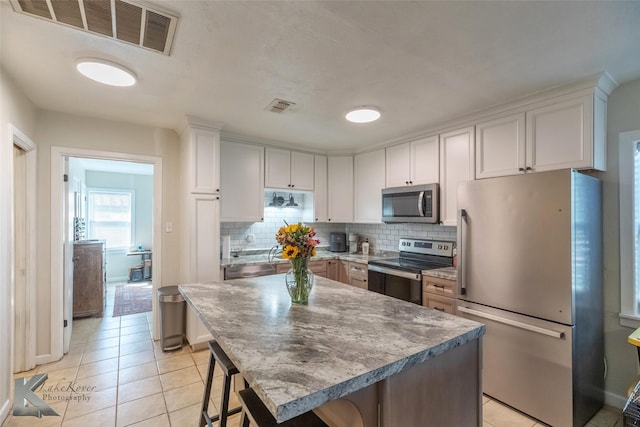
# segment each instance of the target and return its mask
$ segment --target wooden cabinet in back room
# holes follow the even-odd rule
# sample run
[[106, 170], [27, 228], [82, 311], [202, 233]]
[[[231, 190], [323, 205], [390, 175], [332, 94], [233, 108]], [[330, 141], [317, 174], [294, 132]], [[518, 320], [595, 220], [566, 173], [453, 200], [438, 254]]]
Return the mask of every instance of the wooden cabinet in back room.
[[75, 242], [73, 246], [73, 261], [74, 265], [73, 280], [73, 317], [83, 317], [95, 315], [102, 317], [105, 304], [105, 282], [106, 278], [105, 259], [105, 241], [94, 240], [96, 241], [83, 241]]

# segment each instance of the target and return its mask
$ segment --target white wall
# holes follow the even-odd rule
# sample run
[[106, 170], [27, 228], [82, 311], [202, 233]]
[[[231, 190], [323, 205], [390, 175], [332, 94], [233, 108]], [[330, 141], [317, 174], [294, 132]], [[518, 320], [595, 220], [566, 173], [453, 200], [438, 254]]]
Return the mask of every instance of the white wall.
[[[51, 227], [49, 213], [51, 209], [50, 194], [51, 147], [55, 146], [161, 157], [163, 164], [163, 189], [161, 213], [162, 222], [171, 221], [175, 224], [179, 224], [179, 206], [177, 202], [179, 193], [179, 138], [174, 131], [100, 119], [76, 116], [57, 112], [39, 111], [35, 140], [38, 145], [38, 192], [37, 197], [38, 209], [37, 224], [40, 237], [37, 250], [37, 311], [39, 315], [37, 327], [36, 355], [47, 354], [51, 346], [49, 329], [50, 309], [50, 281], [51, 268], [50, 239]], [[161, 268], [163, 282], [159, 285], [178, 284], [179, 228], [174, 226], [174, 233], [163, 233], [162, 242], [162, 259], [155, 259], [155, 268]]]
[[13, 296], [13, 279], [12, 212], [12, 198], [13, 178], [12, 174], [13, 142], [9, 137], [9, 124], [14, 125], [33, 140], [36, 117], [36, 110], [32, 103], [16, 88], [11, 78], [0, 67], [0, 217], [0, 334], [3, 338], [0, 347], [0, 424], [4, 421], [8, 413], [10, 404], [10, 392], [12, 388], [12, 372], [13, 340], [9, 338], [13, 336], [12, 308]]
[[619, 198], [618, 141], [618, 133], [640, 128], [640, 79], [618, 86], [608, 100], [607, 163], [607, 172], [594, 174], [603, 180], [603, 209], [604, 273], [605, 354], [608, 364], [608, 374], [605, 385], [607, 403], [620, 406], [626, 398], [626, 392], [638, 371], [638, 357], [635, 347], [627, 343], [627, 338], [633, 329], [620, 326], [618, 316], [620, 309]]

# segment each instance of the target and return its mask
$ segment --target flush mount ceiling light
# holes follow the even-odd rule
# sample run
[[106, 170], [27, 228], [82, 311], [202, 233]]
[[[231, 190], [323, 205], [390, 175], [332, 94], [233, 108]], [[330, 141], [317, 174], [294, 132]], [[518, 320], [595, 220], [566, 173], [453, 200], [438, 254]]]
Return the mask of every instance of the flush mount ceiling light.
[[86, 77], [95, 81], [112, 86], [125, 87], [134, 85], [136, 82], [136, 75], [131, 71], [118, 64], [99, 59], [91, 58], [85, 58], [77, 61], [76, 67], [79, 72]]
[[379, 119], [381, 115], [379, 108], [367, 106], [365, 107], [357, 107], [352, 110], [345, 115], [345, 118], [349, 121], [355, 123], [369, 123], [375, 121]]

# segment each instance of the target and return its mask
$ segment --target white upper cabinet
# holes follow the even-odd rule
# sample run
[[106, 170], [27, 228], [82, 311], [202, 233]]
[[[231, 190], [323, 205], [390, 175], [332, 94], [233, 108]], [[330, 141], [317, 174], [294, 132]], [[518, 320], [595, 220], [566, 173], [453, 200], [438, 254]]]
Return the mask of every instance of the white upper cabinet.
[[436, 135], [430, 137], [386, 148], [386, 187], [395, 187], [407, 185], [412, 185], [432, 183], [437, 183], [439, 180], [439, 137]]
[[191, 124], [185, 131], [182, 140], [183, 147], [182, 150], [185, 156], [186, 165], [188, 165], [186, 179], [186, 183], [187, 191], [191, 193], [208, 194], [218, 194], [220, 186], [219, 151], [220, 140], [219, 139], [219, 130], [214, 128]]
[[531, 104], [517, 106], [514, 113], [489, 121], [478, 123], [476, 127], [476, 178], [483, 178], [553, 170], [568, 168], [606, 170], [606, 126], [607, 92], [597, 87], [537, 101]]
[[395, 187], [407, 185], [410, 185], [410, 170], [411, 166], [410, 155], [410, 142], [385, 148], [386, 150], [386, 187]]
[[353, 166], [353, 156], [330, 156], [328, 159], [328, 191], [327, 195], [328, 199], [328, 222], [350, 223], [353, 222], [354, 213]]
[[382, 172], [385, 167], [385, 149], [379, 149], [381, 150], [355, 155], [354, 161], [355, 222], [368, 223], [380, 223], [382, 206], [381, 191], [385, 186], [385, 176]]
[[302, 190], [306, 190], [310, 191], [314, 189], [314, 155], [310, 154], [286, 150], [271, 148], [266, 148], [265, 153], [265, 186], [268, 188], [278, 188]]
[[474, 179], [475, 173], [474, 151], [475, 147], [475, 136], [474, 127], [470, 126], [457, 130], [441, 134], [440, 137], [440, 156], [441, 160], [440, 179], [440, 222], [446, 226], [455, 226], [457, 221], [457, 188], [459, 183]]
[[256, 145], [222, 141], [220, 149], [221, 166], [220, 205], [220, 221], [256, 222], [264, 220], [264, 147]]
[[326, 156], [314, 155], [314, 180], [315, 182], [313, 195], [314, 205], [314, 222], [328, 222], [328, 161]]
[[531, 110], [526, 112], [527, 128], [527, 170], [536, 172], [568, 168], [594, 168], [593, 111], [593, 95], [588, 95], [577, 98], [556, 103]]
[[524, 173], [525, 169], [525, 113], [520, 113], [477, 124], [476, 131], [476, 179]]
[[420, 184], [439, 183], [439, 177], [440, 162], [439, 153], [439, 136], [435, 135], [430, 137], [414, 141], [410, 143], [411, 153], [411, 180], [413, 184]]

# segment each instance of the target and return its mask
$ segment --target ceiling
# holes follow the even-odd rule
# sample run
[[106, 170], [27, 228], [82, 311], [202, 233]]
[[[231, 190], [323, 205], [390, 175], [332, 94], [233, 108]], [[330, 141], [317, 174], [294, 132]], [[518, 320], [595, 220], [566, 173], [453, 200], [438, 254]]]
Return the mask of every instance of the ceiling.
[[[640, 77], [640, 1], [508, 2], [408, 1], [149, 1], [144, 3], [175, 14], [179, 19], [171, 54], [165, 55], [13, 11], [7, 0], [0, 0], [0, 64], [38, 108], [181, 130], [187, 115], [223, 123], [223, 133], [327, 152], [346, 150], [355, 152], [414, 135], [447, 120], [544, 89], [579, 80], [606, 70], [620, 84]], [[75, 59], [90, 56], [116, 61], [137, 73], [139, 84], [129, 88], [110, 88], [83, 78], [74, 68]], [[384, 114], [377, 123], [355, 125], [343, 120], [349, 107], [375, 104]], [[265, 110], [275, 97], [296, 103], [281, 115]]]

